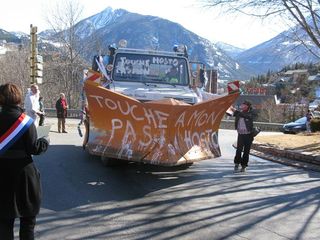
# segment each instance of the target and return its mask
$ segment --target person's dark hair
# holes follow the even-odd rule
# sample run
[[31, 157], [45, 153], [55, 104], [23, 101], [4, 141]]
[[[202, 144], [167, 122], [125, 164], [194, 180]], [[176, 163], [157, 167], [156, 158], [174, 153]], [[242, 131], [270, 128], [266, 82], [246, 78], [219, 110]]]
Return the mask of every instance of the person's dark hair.
[[22, 100], [22, 93], [19, 87], [16, 85], [12, 83], [7, 83], [0, 86], [0, 104], [1, 106], [12, 105], [17, 105], [21, 104]]
[[247, 105], [250, 109], [252, 105], [251, 102], [250, 102], [246, 100], [246, 101], [243, 102], [243, 104]]

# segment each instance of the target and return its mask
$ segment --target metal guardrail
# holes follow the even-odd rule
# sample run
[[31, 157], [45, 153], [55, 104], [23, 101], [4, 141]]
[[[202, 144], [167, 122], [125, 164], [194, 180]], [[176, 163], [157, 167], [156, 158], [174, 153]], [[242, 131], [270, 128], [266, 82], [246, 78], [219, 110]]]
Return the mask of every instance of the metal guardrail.
[[[283, 124], [276, 123], [256, 122], [253, 124], [260, 127], [262, 131], [273, 131], [278, 132], [276, 131], [281, 131]], [[68, 109], [67, 114], [67, 118], [80, 119], [81, 117], [81, 110], [75, 109]], [[221, 129], [234, 129], [234, 120], [222, 120], [220, 126]], [[53, 108], [46, 108], [45, 111], [47, 117], [56, 117], [56, 110]]]
[[[283, 124], [279, 123], [275, 123], [259, 122], [254, 122], [254, 126], [256, 126], [260, 127], [262, 131], [266, 131], [277, 132], [281, 131], [282, 129]], [[221, 129], [235, 129], [234, 120], [222, 120], [220, 126]]]
[[[67, 118], [81, 119], [79, 118], [81, 118], [81, 114], [82, 114], [80, 110], [76, 109], [68, 109], [67, 114]], [[57, 117], [56, 110], [57, 109], [51, 108], [45, 108], [45, 113], [47, 117]]]

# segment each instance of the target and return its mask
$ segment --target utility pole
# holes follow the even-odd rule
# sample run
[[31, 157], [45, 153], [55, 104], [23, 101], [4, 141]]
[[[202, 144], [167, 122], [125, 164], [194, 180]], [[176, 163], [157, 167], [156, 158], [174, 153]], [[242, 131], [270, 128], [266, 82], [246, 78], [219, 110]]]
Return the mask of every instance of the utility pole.
[[30, 76], [31, 78], [30, 80], [31, 84], [41, 84], [42, 82], [43, 59], [41, 55], [38, 54], [37, 37], [37, 27], [31, 24], [30, 27], [30, 33], [31, 47], [31, 51], [30, 62], [31, 72]]

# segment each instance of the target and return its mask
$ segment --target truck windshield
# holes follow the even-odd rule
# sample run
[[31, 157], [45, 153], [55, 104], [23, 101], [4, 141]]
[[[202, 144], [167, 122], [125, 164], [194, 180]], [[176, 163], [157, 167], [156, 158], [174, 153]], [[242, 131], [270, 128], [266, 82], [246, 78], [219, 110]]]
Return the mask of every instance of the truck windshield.
[[185, 58], [177, 56], [164, 56], [143, 54], [131, 53], [117, 53], [115, 57], [113, 72], [113, 79], [116, 81], [120, 81], [141, 82], [148, 83], [153, 82], [158, 83], [178, 85], [189, 85], [189, 78], [187, 65], [187, 61]]

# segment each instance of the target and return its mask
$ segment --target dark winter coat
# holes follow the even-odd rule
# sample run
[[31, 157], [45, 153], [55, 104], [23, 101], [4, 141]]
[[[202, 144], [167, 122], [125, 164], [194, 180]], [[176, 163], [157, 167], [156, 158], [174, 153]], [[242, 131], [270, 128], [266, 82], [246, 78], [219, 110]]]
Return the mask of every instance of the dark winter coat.
[[[47, 150], [48, 143], [45, 139], [37, 140], [37, 132], [34, 124], [31, 124], [27, 131], [5, 152], [0, 157], [0, 218], [13, 218], [20, 217], [35, 216], [39, 213], [41, 200], [41, 193], [40, 176], [39, 172], [33, 163], [32, 154], [36, 155]], [[19, 106], [3, 106], [0, 113], [0, 136], [4, 134], [13, 124], [16, 121], [23, 111]]]
[[66, 118], [67, 116], [67, 109], [63, 108], [62, 100], [60, 97], [56, 102], [56, 106], [57, 118]]
[[240, 118], [244, 118], [244, 121], [247, 129], [251, 134], [253, 130], [253, 122], [255, 115], [253, 111], [251, 110], [247, 112], [243, 112], [236, 110], [233, 115], [235, 116], [235, 128], [236, 130], [238, 126], [238, 122]]

